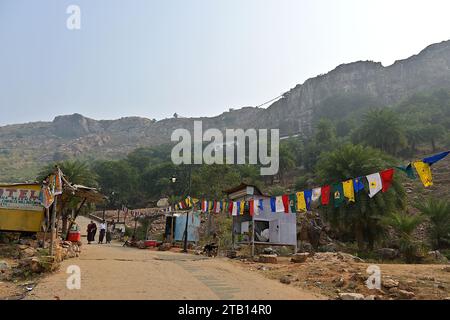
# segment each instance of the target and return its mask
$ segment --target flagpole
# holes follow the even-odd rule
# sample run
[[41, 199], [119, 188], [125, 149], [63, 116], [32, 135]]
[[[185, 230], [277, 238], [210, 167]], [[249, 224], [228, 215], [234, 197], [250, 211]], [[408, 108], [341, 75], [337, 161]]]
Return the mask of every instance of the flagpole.
[[[184, 235], [184, 246], [182, 252], [187, 253], [188, 231], [189, 209], [186, 214], [186, 221]], [[189, 180], [188, 197], [190, 197], [191, 189], [191, 181], [192, 165], [189, 165]], [[193, 202], [192, 204], [191, 202], [192, 209], [192, 213], [193, 215], [194, 207]]]

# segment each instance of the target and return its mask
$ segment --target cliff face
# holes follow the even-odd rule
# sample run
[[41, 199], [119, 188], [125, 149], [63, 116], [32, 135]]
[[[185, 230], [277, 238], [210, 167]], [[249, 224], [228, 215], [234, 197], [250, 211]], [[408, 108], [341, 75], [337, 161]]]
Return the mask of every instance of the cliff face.
[[[204, 129], [211, 128], [279, 128], [282, 134], [301, 132], [307, 134], [311, 131], [314, 116], [325, 104], [334, 109], [340, 108], [337, 103], [339, 97], [343, 95], [360, 99], [369, 99], [370, 103], [385, 106], [395, 103], [417, 92], [450, 87], [450, 40], [428, 47], [418, 54], [407, 59], [398, 61], [385, 68], [380, 63], [362, 61], [341, 65], [328, 73], [308, 80], [285, 93], [283, 97], [265, 109], [248, 107], [237, 110], [231, 110], [215, 117], [207, 118], [174, 118], [157, 121], [136, 117], [129, 117], [116, 120], [93, 120], [78, 114], [57, 117], [51, 122], [40, 122], [0, 127], [0, 181], [12, 181], [33, 179], [37, 171], [45, 162], [75, 157], [87, 159], [110, 159], [120, 157], [138, 147], [156, 145], [170, 142], [170, 134], [177, 128], [192, 129], [194, 120], [202, 120]], [[361, 103], [361, 108], [366, 107]]]
[[441, 88], [450, 88], [450, 40], [441, 43], [431, 45], [418, 54], [407, 59], [398, 61], [389, 67], [384, 67], [379, 63], [367, 61], [341, 65], [329, 73], [308, 80], [303, 84], [297, 86], [285, 94], [284, 98], [270, 106], [258, 121], [258, 125], [263, 126], [271, 122], [277, 125], [287, 119], [291, 119], [288, 125], [301, 132], [310, 131], [314, 110], [323, 102], [345, 94], [350, 96], [352, 95], [365, 96], [383, 106], [395, 103], [417, 92]]

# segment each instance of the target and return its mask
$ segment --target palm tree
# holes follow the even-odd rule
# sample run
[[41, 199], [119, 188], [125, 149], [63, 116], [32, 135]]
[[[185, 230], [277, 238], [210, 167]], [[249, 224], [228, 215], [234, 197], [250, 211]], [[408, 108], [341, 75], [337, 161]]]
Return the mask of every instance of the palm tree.
[[400, 148], [405, 146], [406, 140], [402, 126], [397, 114], [393, 111], [389, 109], [375, 109], [366, 113], [363, 117], [363, 121], [362, 125], [355, 133], [354, 139], [358, 142], [362, 142], [372, 147], [377, 148], [385, 152], [395, 155]]
[[393, 212], [389, 215], [383, 218], [382, 221], [386, 226], [390, 226], [394, 230], [398, 237], [398, 243], [400, 251], [405, 258], [406, 262], [410, 263], [415, 262], [417, 257], [417, 253], [419, 246], [419, 242], [413, 238], [413, 233], [420, 224], [424, 221], [424, 217], [420, 215], [411, 215], [404, 213]]
[[[350, 239], [355, 239], [361, 252], [365, 250], [367, 243], [369, 251], [373, 249], [375, 241], [381, 237], [386, 229], [380, 221], [382, 216], [405, 208], [405, 200], [406, 194], [401, 184], [394, 178], [392, 186], [386, 193], [379, 192], [372, 200], [367, 194], [367, 190], [363, 190], [355, 195], [356, 202], [342, 205], [338, 208], [329, 205], [322, 208], [325, 217], [333, 226], [341, 238]], [[331, 152], [322, 153], [316, 167], [316, 172], [320, 179], [321, 185], [341, 182], [347, 179], [361, 177], [387, 168], [392, 165], [392, 159], [384, 154], [380, 151], [372, 148], [359, 145], [346, 144], [338, 149]]]
[[415, 207], [420, 210], [423, 215], [427, 217], [431, 225], [430, 226], [428, 231], [431, 244], [434, 249], [439, 249], [449, 245], [450, 243], [450, 201], [443, 199], [431, 199], [430, 197], [427, 201], [415, 204]]
[[[77, 160], [67, 160], [62, 162], [48, 165], [41, 170], [38, 176], [38, 181], [43, 181], [47, 177], [54, 172], [55, 164], [59, 167], [68, 181], [74, 184], [84, 185], [92, 187], [97, 187], [97, 175], [92, 171], [87, 163]], [[65, 203], [63, 208], [62, 215], [62, 233], [65, 234], [67, 230], [67, 225], [69, 214], [69, 212], [73, 212], [80, 204], [82, 200], [76, 197], [72, 197], [69, 202]]]

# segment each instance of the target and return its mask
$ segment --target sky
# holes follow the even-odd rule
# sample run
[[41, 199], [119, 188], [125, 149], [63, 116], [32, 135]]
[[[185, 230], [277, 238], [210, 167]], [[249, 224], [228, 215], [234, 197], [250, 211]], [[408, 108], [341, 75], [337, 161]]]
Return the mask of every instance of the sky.
[[[51, 121], [57, 115], [77, 113], [96, 119], [115, 119], [127, 116], [139, 116], [161, 120], [177, 113], [182, 116], [215, 116], [231, 108], [259, 105], [287, 91], [311, 77], [328, 72], [340, 64], [361, 60], [375, 60], [386, 66], [417, 53], [430, 44], [450, 39], [450, 1], [446, 0], [208, 0], [41, 0], [0, 0], [0, 125], [38, 121]], [[78, 5], [81, 11], [81, 29], [69, 30], [65, 24], [69, 16], [66, 12], [68, 5]]]

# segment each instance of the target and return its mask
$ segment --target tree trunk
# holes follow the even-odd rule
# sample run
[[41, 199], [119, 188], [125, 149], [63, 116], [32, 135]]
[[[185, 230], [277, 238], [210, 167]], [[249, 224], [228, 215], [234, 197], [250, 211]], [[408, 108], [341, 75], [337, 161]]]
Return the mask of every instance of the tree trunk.
[[62, 233], [64, 236], [67, 232], [68, 222], [68, 213], [67, 209], [63, 211], [62, 216]]

